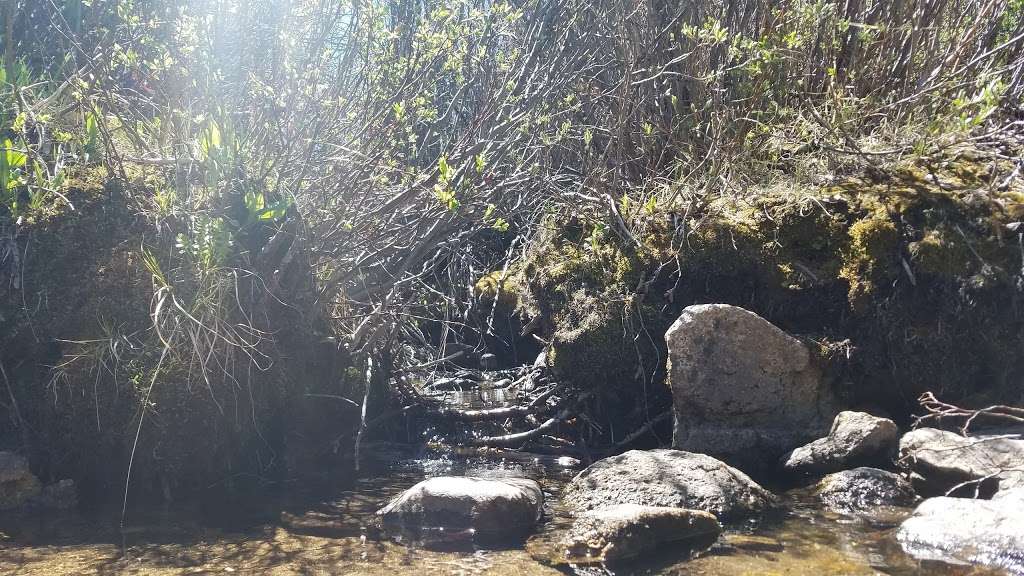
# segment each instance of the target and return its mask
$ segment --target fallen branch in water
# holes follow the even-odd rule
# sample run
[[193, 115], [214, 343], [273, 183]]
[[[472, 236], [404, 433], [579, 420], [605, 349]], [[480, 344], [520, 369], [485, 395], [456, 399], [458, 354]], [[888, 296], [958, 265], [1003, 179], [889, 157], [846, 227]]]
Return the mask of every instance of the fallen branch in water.
[[466, 444], [472, 446], [485, 446], [504, 447], [517, 446], [536, 437], [540, 436], [553, 429], [560, 423], [568, 419], [572, 416], [572, 412], [568, 409], [564, 409], [555, 416], [549, 419], [536, 428], [523, 432], [497, 436], [474, 438], [469, 439]]
[[552, 430], [559, 424], [568, 420], [573, 417], [574, 413], [572, 406], [578, 406], [593, 394], [590, 392], [582, 394], [567, 406], [563, 408], [554, 416], [533, 428], [527, 431], [496, 436], [487, 436], [467, 439], [464, 444], [468, 446], [515, 447], [520, 446], [526, 442], [537, 438], [546, 434]]
[[926, 392], [919, 397], [918, 402], [929, 413], [915, 418], [914, 429], [923, 423], [931, 421], [940, 422], [945, 419], [965, 419], [960, 428], [961, 434], [966, 435], [971, 425], [977, 420], [986, 420], [994, 422], [1019, 424], [1024, 423], [1024, 408], [1002, 405], [995, 405], [979, 409], [966, 409], [939, 400], [930, 392]]
[[523, 405], [514, 405], [505, 407], [486, 409], [462, 410], [463, 409], [443, 408], [436, 412], [443, 417], [447, 417], [470, 422], [476, 422], [490, 420], [499, 420], [516, 417], [523, 417], [531, 413], [531, 407]]

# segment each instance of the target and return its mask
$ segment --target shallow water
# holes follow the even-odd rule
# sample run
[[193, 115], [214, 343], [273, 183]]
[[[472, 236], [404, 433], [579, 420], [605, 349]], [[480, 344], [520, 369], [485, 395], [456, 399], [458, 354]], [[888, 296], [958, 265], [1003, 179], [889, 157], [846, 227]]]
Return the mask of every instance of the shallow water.
[[[529, 544], [531, 550], [542, 550], [569, 522], [556, 503], [559, 492], [577, 470], [552, 457], [432, 454], [426, 453], [382, 463], [375, 475], [359, 481], [353, 489], [330, 493], [295, 495], [219, 507], [169, 508], [132, 511], [123, 534], [118, 528], [117, 512], [55, 515], [8, 515], [0, 518], [0, 574], [39, 575], [64, 574], [365, 574], [403, 576], [495, 574], [534, 576], [563, 573], [533, 560], [520, 543], [503, 550], [478, 550], [462, 544], [455, 550], [426, 549], [419, 543], [395, 541], [373, 529], [373, 512], [395, 495], [424, 477], [441, 475], [528, 476], [540, 480], [548, 498], [545, 523]], [[579, 570], [579, 574], [707, 575], [712, 576], [766, 575], [978, 575], [1003, 573], [976, 567], [917, 562], [902, 553], [892, 531], [910, 510], [884, 509], [866, 519], [823, 512], [805, 492], [793, 491], [783, 494], [784, 506], [777, 514], [757, 521], [731, 526], [712, 549], [690, 560], [683, 551], [664, 550], [636, 566]]]

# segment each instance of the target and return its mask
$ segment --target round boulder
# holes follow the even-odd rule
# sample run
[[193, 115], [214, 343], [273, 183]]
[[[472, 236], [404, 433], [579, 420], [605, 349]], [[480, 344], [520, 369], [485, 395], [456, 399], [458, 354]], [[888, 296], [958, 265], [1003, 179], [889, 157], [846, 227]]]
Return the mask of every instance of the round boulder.
[[917, 499], [908, 481], [893, 473], [875, 468], [861, 467], [826, 475], [817, 486], [817, 495], [826, 506], [836, 511], [845, 512], [863, 512], [879, 506], [910, 506]]
[[646, 451], [634, 450], [598, 461], [578, 474], [565, 489], [562, 499], [570, 509], [577, 513], [620, 504], [632, 504], [700, 510], [708, 512], [725, 521], [762, 512], [772, 505], [774, 497], [745, 474], [710, 456], [677, 450], [658, 449]]
[[579, 564], [613, 562], [634, 557], [669, 543], [684, 542], [691, 551], [703, 550], [712, 544], [723, 530], [715, 516], [707, 512], [666, 507], [655, 507], [632, 504], [622, 504], [585, 512], [578, 516], [562, 541], [563, 558], [566, 563]]
[[402, 493], [377, 513], [385, 526], [412, 529], [470, 530], [481, 535], [521, 535], [530, 531], [542, 515], [543, 493], [536, 481], [520, 478], [434, 477], [423, 481]]

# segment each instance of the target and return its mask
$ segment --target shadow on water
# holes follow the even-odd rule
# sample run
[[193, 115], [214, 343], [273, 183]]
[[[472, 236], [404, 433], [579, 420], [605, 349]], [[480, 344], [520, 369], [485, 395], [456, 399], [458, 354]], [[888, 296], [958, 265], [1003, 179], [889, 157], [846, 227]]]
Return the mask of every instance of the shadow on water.
[[[246, 500], [213, 502], [187, 507], [170, 506], [132, 511], [123, 538], [118, 526], [119, 510], [69, 514], [8, 514], [0, 517], [0, 574], [34, 575], [67, 574], [174, 574], [207, 573], [272, 574], [387, 574], [391, 576], [443, 574], [490, 574], [534, 576], [565, 573], [602, 574], [742, 576], [758, 574], [982, 576], [1001, 572], [974, 567], [918, 562], [903, 554], [892, 532], [909, 511], [905, 509], [885, 509], [861, 518], [824, 512], [804, 489], [786, 493], [778, 510], [759, 520], [731, 524], [711, 549], [696, 555], [681, 546], [670, 545], [632, 564], [607, 567], [554, 568], [529, 556], [540, 545], [555, 543], [571, 521], [557, 501], [562, 488], [578, 470], [555, 457], [505, 454], [466, 455], [406, 448], [383, 458], [368, 476], [346, 489], [285, 493]], [[546, 493], [545, 521], [525, 546], [521, 540], [484, 550], [471, 540], [447, 535], [434, 541], [383, 534], [376, 526], [374, 512], [403, 490], [426, 477], [443, 475], [513, 476], [537, 478]]]

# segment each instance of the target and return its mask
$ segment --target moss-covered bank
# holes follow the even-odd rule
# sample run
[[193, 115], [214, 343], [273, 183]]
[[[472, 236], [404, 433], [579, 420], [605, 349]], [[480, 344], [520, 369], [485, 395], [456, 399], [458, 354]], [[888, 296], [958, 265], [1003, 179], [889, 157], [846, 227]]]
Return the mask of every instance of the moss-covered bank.
[[744, 197], [719, 197], [696, 209], [679, 206], [637, 211], [632, 221], [638, 247], [602, 225], [579, 218], [550, 218], [512, 282], [521, 293], [518, 310], [527, 319], [540, 317], [540, 335], [549, 340], [553, 368], [582, 386], [601, 389], [596, 418], [633, 427], [666, 407], [664, 332], [685, 305], [718, 301], [746, 307], [815, 344], [836, 388], [850, 405], [871, 404], [899, 416], [908, 414], [918, 395], [929, 389], [950, 400], [981, 401], [986, 396], [1019, 402], [1024, 346], [1024, 249], [1012, 223], [1024, 218], [1024, 186], [1019, 178], [1000, 190], [991, 167], [1010, 173], [1008, 161], [971, 149], [938, 160], [890, 165], [826, 186], [782, 185]]

